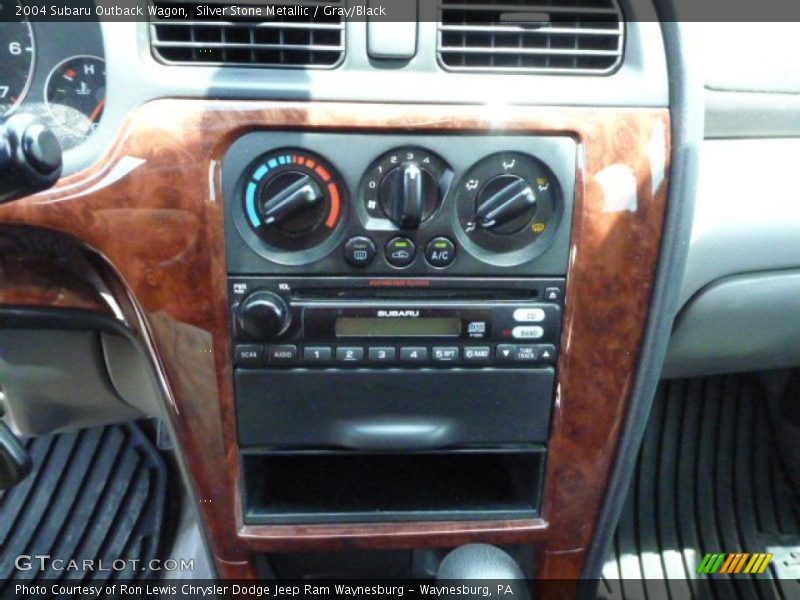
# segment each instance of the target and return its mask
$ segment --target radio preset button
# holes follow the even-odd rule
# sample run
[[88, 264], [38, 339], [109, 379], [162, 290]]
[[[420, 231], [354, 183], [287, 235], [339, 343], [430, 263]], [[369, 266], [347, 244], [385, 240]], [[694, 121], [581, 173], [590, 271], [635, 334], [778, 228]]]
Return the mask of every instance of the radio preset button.
[[522, 323], [526, 323], [541, 322], [545, 320], [545, 311], [540, 308], [521, 308], [514, 310], [513, 317], [515, 322]]
[[358, 267], [366, 267], [372, 263], [376, 254], [376, 247], [372, 240], [363, 236], [356, 236], [349, 239], [344, 246], [344, 252], [347, 262], [353, 266]]
[[332, 349], [329, 347], [304, 347], [303, 356], [304, 361], [314, 363], [329, 362], [332, 358]]
[[396, 351], [394, 347], [370, 347], [368, 350], [368, 360], [374, 362], [394, 362], [396, 358]]
[[296, 361], [297, 357], [297, 347], [294, 345], [273, 345], [268, 347], [268, 352], [269, 362], [274, 363], [292, 363]]
[[364, 355], [364, 351], [363, 347], [340, 347], [336, 349], [336, 359], [338, 362], [355, 363], [363, 361]]
[[446, 267], [454, 262], [456, 254], [456, 248], [452, 241], [445, 237], [435, 237], [426, 246], [425, 256], [428, 263], [433, 267], [442, 268]]
[[488, 362], [491, 358], [491, 346], [468, 346], [464, 348], [464, 358], [465, 362]]
[[459, 358], [459, 347], [433, 347], [432, 352], [432, 357], [435, 362], [456, 362]]
[[264, 347], [260, 345], [248, 345], [236, 345], [234, 351], [234, 364], [238, 366], [260, 366], [265, 362], [264, 357]]
[[544, 329], [539, 326], [517, 326], [512, 329], [512, 337], [515, 339], [541, 339], [544, 335]]
[[388, 242], [385, 249], [385, 256], [388, 263], [393, 266], [399, 268], [408, 266], [413, 262], [416, 255], [416, 248], [412, 240], [404, 237], [397, 237]]
[[404, 362], [423, 362], [427, 361], [428, 352], [426, 347], [401, 347], [400, 354], [400, 360]]

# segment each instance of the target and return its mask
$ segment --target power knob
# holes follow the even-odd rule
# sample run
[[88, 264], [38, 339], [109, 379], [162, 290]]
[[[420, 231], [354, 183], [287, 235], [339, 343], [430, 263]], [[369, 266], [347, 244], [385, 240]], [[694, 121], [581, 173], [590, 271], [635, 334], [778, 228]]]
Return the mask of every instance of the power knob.
[[288, 304], [279, 296], [271, 292], [263, 291], [258, 291], [251, 294], [241, 301], [236, 310], [235, 319], [238, 330], [256, 340], [270, 340], [278, 337], [287, 330], [291, 322], [291, 314]]

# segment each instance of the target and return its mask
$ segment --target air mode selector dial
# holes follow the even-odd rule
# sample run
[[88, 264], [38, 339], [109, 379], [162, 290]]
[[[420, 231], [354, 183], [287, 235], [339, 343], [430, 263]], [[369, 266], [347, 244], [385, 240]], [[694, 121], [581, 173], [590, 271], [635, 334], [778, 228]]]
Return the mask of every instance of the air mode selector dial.
[[478, 196], [476, 206], [476, 226], [502, 234], [511, 234], [528, 224], [536, 211], [536, 196], [529, 182], [521, 177], [514, 175], [500, 175], [489, 182], [481, 190]]
[[515, 151], [507, 151], [487, 156], [468, 169], [454, 187], [455, 211], [459, 227], [456, 232], [462, 245], [471, 253], [490, 263], [505, 266], [522, 264], [544, 253], [552, 243], [560, 224], [564, 209], [561, 187], [554, 173], [544, 162], [529, 154]]
[[286, 302], [279, 295], [265, 291], [257, 291], [244, 298], [236, 308], [235, 319], [238, 330], [255, 340], [268, 341], [276, 338], [286, 331], [291, 323], [291, 311]]

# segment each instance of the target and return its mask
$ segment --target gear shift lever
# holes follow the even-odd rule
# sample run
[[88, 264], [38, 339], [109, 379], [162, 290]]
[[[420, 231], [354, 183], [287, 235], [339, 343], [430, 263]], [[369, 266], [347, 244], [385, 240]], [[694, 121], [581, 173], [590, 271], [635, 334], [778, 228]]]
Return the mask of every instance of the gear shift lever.
[[[497, 583], [504, 581], [508, 581], [515, 591], [514, 598], [531, 598], [530, 594], [525, 581], [525, 577], [519, 565], [509, 554], [497, 547], [486, 544], [471, 544], [458, 547], [445, 556], [440, 565], [436, 578], [438, 583], [448, 582], [448, 586], [455, 580], [492, 580]], [[468, 596], [458, 595], [461, 600], [476, 600], [483, 597], [477, 595], [473, 598]]]

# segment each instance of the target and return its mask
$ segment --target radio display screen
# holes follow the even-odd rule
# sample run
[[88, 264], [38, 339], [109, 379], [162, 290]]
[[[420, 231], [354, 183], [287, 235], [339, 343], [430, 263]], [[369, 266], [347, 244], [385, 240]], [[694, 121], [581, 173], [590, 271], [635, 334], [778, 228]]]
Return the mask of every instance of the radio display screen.
[[382, 318], [372, 317], [341, 317], [336, 319], [335, 330], [337, 337], [461, 337], [461, 319], [448, 317], [433, 317], [413, 318], [391, 317]]

